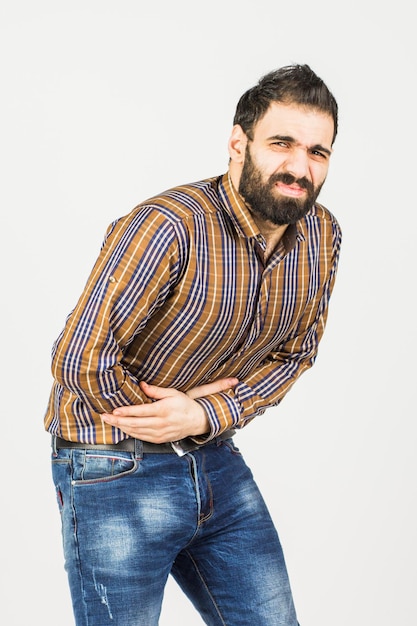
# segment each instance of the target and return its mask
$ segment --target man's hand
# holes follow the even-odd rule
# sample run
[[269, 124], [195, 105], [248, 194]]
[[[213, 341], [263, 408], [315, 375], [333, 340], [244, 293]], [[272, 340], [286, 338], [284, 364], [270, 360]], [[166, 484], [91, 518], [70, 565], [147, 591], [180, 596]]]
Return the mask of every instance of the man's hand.
[[154, 401], [146, 404], [126, 406], [115, 409], [112, 414], [104, 414], [100, 416], [104, 422], [118, 428], [130, 436], [136, 438], [153, 443], [162, 443], [176, 441], [191, 435], [196, 436], [209, 432], [209, 424], [204, 408], [194, 399], [233, 388], [239, 381], [235, 378], [224, 378], [189, 390], [185, 393], [171, 388], [166, 388], [150, 385], [143, 381], [140, 384], [141, 390]]

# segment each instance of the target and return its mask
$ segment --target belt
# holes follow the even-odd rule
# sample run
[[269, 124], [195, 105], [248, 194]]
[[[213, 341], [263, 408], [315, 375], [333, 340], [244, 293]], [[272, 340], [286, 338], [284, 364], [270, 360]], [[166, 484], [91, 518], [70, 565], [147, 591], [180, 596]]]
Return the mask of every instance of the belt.
[[[149, 443], [151, 442], [140, 441], [141, 446], [144, 453], [176, 453], [180, 456], [189, 452], [196, 450], [209, 444], [216, 443], [231, 438], [235, 433], [235, 429], [229, 429], [205, 444], [200, 445], [196, 443], [190, 438], [186, 438], [178, 441], [159, 444]], [[77, 448], [99, 450], [109, 450], [131, 452], [136, 452], [138, 440], [131, 438], [125, 439], [115, 444], [91, 444], [79, 442], [68, 441], [57, 436], [53, 436], [52, 446], [57, 449], [68, 448]]]

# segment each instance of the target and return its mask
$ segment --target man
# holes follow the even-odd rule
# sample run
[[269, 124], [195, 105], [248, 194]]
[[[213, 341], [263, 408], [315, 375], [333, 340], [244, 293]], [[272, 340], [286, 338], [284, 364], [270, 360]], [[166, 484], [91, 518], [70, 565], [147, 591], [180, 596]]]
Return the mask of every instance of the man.
[[64, 553], [77, 625], [156, 626], [167, 577], [171, 573], [209, 626], [297, 626], [297, 620], [279, 538], [261, 496], [232, 438], [234, 431], [279, 402], [301, 374], [313, 364], [324, 328], [339, 255], [341, 235], [337, 220], [315, 200], [325, 180], [337, 128], [337, 104], [326, 86], [307, 65], [286, 66], [265, 76], [239, 100], [229, 144], [229, 169], [225, 175], [172, 189], [149, 200], [110, 226], [99, 256], [83, 292], [54, 347], [52, 369], [55, 380], [45, 421], [53, 442], [53, 473], [62, 519]]

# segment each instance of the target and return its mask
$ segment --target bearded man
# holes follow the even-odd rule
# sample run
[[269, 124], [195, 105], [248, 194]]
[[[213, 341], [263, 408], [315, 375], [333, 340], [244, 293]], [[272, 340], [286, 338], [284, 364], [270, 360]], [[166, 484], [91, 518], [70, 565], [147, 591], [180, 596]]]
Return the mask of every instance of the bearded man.
[[292, 65], [269, 73], [239, 99], [229, 143], [229, 167], [226, 174], [171, 189], [145, 202], [111, 224], [87, 284], [54, 346], [52, 368], [54, 381], [44, 426], [52, 436], [52, 469], [61, 514], [65, 560], [77, 626], [157, 626], [166, 582], [171, 573], [209, 626], [294, 626], [298, 624], [284, 557], [276, 529], [253, 477], [233, 439], [234, 433], [270, 407], [277, 406], [301, 374], [313, 365], [325, 325], [339, 257], [341, 230], [334, 216], [316, 201], [327, 174], [337, 127], [337, 103], [324, 82], [306, 65]]

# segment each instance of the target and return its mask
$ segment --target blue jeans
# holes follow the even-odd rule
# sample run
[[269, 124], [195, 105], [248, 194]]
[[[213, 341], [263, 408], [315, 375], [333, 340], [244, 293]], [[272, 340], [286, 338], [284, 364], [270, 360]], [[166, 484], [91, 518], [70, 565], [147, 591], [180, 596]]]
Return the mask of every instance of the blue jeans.
[[209, 626], [298, 626], [285, 564], [278, 536], [261, 495], [241, 454], [231, 440], [211, 444], [180, 457], [175, 454], [147, 454], [85, 449], [59, 449], [52, 452], [53, 476], [61, 515], [65, 565], [68, 574], [76, 626], [157, 626], [167, 577], [171, 573]]

